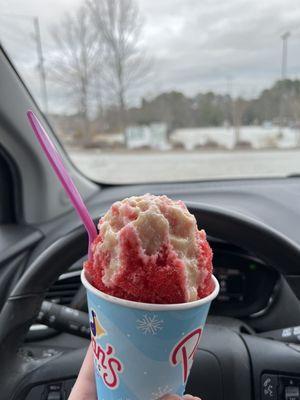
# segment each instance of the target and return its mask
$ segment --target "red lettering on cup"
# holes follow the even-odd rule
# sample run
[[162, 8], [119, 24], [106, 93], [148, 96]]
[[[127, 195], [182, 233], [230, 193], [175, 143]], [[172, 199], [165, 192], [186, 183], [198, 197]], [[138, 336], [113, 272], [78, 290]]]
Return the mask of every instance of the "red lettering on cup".
[[96, 367], [100, 374], [102, 378], [104, 383], [108, 388], [112, 389], [116, 389], [119, 385], [119, 373], [123, 372], [123, 365], [121, 361], [115, 356], [115, 349], [111, 344], [107, 344], [105, 349], [95, 340], [100, 338], [104, 335], [107, 335], [105, 330], [98, 320], [96, 312], [92, 309], [91, 330], [91, 337], [92, 347], [96, 363]]
[[100, 347], [102, 346], [97, 345], [96, 341], [93, 336], [92, 339], [92, 345], [94, 353], [95, 356], [97, 360], [98, 360], [102, 367], [106, 369], [106, 364], [105, 362], [106, 354], [102, 348]]
[[116, 388], [118, 385], [118, 372], [122, 372], [123, 368], [123, 367], [120, 361], [116, 358], [109, 358], [108, 361], [109, 372], [105, 372], [103, 375], [103, 378], [107, 386], [111, 388]]
[[201, 336], [202, 330], [201, 328], [198, 328], [188, 334], [179, 341], [177, 345], [173, 348], [170, 354], [170, 361], [173, 366], [178, 366], [176, 365], [182, 364], [182, 372], [184, 385], [187, 381], [188, 377], [195, 353]]
[[115, 351], [114, 346], [107, 344], [105, 349], [102, 348], [100, 344], [97, 343], [93, 336], [92, 338], [92, 345], [94, 356], [96, 360], [98, 370], [103, 379], [105, 385], [111, 389], [116, 389], [119, 385], [119, 373], [123, 372], [123, 365], [121, 361], [115, 356], [114, 357]]

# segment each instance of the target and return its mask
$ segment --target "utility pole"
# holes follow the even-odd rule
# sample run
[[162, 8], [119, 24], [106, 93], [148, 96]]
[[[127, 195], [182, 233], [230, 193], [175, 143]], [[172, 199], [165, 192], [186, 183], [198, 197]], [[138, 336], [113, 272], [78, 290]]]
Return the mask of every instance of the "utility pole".
[[234, 125], [233, 124], [233, 118], [234, 120], [233, 113], [233, 105], [232, 86], [232, 78], [231, 76], [227, 76], [226, 79], [226, 92], [227, 100], [226, 115], [228, 126]]
[[44, 111], [46, 115], [48, 112], [48, 98], [46, 81], [46, 77], [44, 65], [44, 61], [42, 45], [41, 38], [39, 21], [38, 17], [29, 15], [17, 14], [0, 14], [0, 18], [1, 17], [16, 19], [22, 19], [29, 20], [33, 22], [34, 28], [34, 40], [36, 41], [36, 45], [38, 61], [38, 66], [40, 78], [43, 104]]
[[44, 61], [42, 45], [41, 41], [40, 26], [38, 17], [33, 17], [34, 29], [34, 33], [35, 31], [34, 37], [36, 42], [37, 50], [38, 62], [38, 66], [40, 77], [41, 90], [42, 94], [44, 109], [45, 114], [48, 114], [48, 97], [46, 81], [46, 77], [44, 65]]
[[283, 40], [282, 54], [281, 73], [281, 78], [282, 80], [286, 79], [287, 73], [287, 54], [288, 46], [287, 48], [288, 40], [289, 36], [290, 38], [290, 32], [286, 31], [283, 35], [281, 35], [282, 42]]
[[238, 98], [232, 100], [233, 119], [234, 131], [235, 143], [235, 147], [237, 147], [240, 141], [240, 99]]
[[232, 89], [232, 77], [230, 76], [226, 76], [226, 94], [231, 97]]
[[[290, 36], [290, 32], [288, 31], [281, 35], [282, 42], [283, 40], [282, 51], [281, 73], [281, 80], [283, 81], [286, 79], [287, 75], [287, 61], [288, 39]], [[284, 126], [285, 108], [286, 96], [285, 91], [284, 82], [281, 82], [281, 93], [280, 97], [279, 114], [279, 131], [281, 135]]]
[[238, 97], [235, 98], [233, 91], [233, 78], [229, 75], [226, 80], [226, 87], [229, 98], [230, 105], [229, 112], [229, 114], [231, 110], [232, 117], [232, 121], [234, 138], [234, 146], [237, 147], [240, 141], [240, 101]]

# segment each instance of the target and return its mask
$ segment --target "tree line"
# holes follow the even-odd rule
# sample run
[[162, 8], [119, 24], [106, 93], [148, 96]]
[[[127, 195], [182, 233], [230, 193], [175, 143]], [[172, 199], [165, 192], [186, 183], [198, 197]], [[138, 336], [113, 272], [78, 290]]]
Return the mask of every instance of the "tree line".
[[[189, 97], [178, 91], [158, 94], [152, 99], [142, 99], [139, 107], [129, 107], [126, 111], [126, 125], [148, 125], [154, 122], [161, 122], [166, 124], [170, 132], [178, 128], [217, 126], [232, 126], [237, 127], [247, 125], [273, 124], [281, 127], [288, 126], [300, 129], [300, 80], [291, 80], [287, 79], [283, 81], [277, 81], [271, 88], [263, 90], [255, 99], [233, 98], [228, 95], [222, 95], [211, 92], [200, 93], [193, 97]], [[119, 109], [118, 105], [112, 105], [99, 112], [97, 117], [90, 121], [90, 134], [105, 132], [121, 132], [119, 121]], [[82, 114], [78, 113], [69, 117], [65, 117], [77, 132], [81, 130], [81, 134], [84, 138], [86, 131], [78, 126]]]
[[[142, 99], [140, 107], [129, 108], [128, 113], [128, 122], [133, 125], [144, 124], [149, 124], [153, 122], [162, 122], [166, 123], [170, 131], [177, 128], [190, 127], [222, 126], [227, 125], [233, 126], [252, 125], [261, 125], [265, 123], [271, 123], [276, 125], [300, 127], [300, 80], [290, 80], [276, 81], [271, 88], [263, 90], [255, 99], [245, 99], [241, 97], [233, 98], [229, 95], [223, 95], [212, 92], [200, 93], [193, 97], [187, 97], [182, 92], [175, 91], [159, 94], [150, 100]], [[106, 117], [109, 128], [114, 132], [116, 128], [114, 121], [115, 117], [116, 109], [113, 107], [106, 111]]]

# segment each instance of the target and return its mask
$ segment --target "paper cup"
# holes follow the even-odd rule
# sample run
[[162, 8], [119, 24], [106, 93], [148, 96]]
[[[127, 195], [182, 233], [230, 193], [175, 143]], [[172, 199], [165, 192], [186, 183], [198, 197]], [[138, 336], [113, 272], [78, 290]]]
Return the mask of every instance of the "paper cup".
[[82, 271], [81, 280], [87, 291], [92, 343], [94, 355], [94, 363], [98, 400], [156, 400], [168, 393], [183, 395], [195, 352], [199, 343], [211, 302], [217, 295], [219, 291], [218, 281], [213, 277], [215, 285], [214, 291], [208, 296], [198, 301], [180, 304], [155, 304], [141, 303], [120, 299], [106, 294], [94, 288], [86, 279], [84, 271]]

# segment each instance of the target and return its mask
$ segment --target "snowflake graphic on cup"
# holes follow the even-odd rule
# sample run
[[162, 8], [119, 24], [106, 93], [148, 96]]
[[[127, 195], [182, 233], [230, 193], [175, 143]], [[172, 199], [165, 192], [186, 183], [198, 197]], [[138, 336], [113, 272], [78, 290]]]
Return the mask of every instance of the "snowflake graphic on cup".
[[159, 319], [157, 315], [145, 314], [142, 319], [137, 319], [136, 323], [137, 329], [141, 331], [144, 335], [151, 334], [151, 335], [155, 335], [160, 331], [163, 329], [163, 320]]

